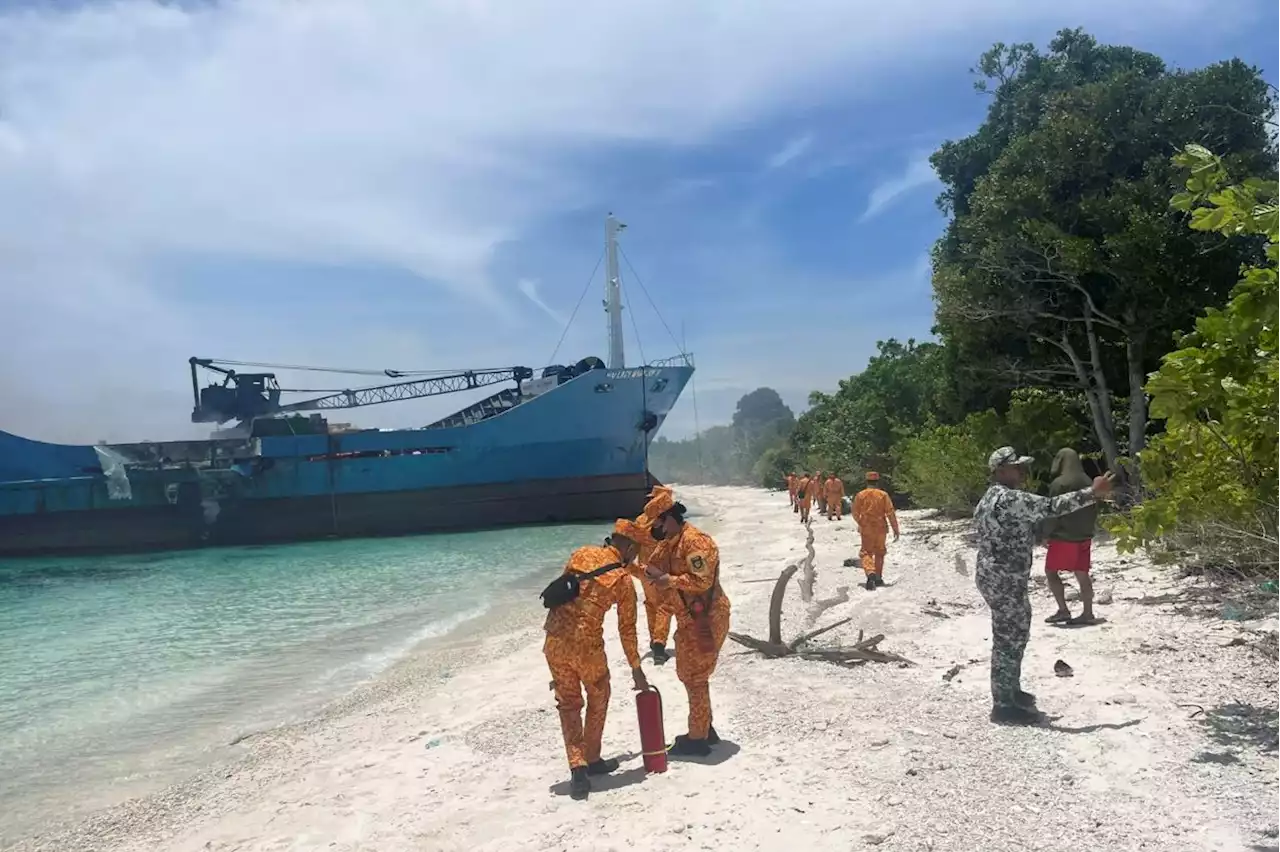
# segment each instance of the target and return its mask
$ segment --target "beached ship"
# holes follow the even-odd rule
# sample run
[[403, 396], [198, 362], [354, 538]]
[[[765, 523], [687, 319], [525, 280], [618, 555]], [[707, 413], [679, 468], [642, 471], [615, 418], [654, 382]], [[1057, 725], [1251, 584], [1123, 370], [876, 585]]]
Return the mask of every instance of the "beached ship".
[[[159, 549], [460, 530], [521, 524], [606, 519], [637, 514], [654, 480], [647, 469], [648, 445], [694, 373], [689, 355], [630, 367], [625, 364], [616, 235], [622, 226], [611, 215], [605, 224], [605, 298], [609, 343], [608, 363], [594, 357], [535, 370], [524, 367], [439, 374], [386, 373], [392, 383], [288, 403], [273, 372], [238, 372], [243, 363], [190, 358], [194, 423], [236, 423], [205, 440], [86, 445], [50, 444], [0, 431], [0, 556]], [[472, 390], [490, 386], [501, 389], [448, 417], [418, 429], [358, 429], [328, 422], [321, 412]], [[212, 370], [221, 380], [200, 388], [199, 372]]]

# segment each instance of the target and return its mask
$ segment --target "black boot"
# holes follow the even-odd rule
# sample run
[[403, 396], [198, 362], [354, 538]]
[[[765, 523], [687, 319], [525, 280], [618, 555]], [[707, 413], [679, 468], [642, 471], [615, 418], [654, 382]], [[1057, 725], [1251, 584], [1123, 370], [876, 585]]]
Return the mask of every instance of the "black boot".
[[994, 705], [989, 718], [993, 723], [1005, 725], [1013, 725], [1034, 726], [1042, 724], [1044, 720], [1043, 715], [1036, 710], [1014, 705]]
[[706, 741], [711, 747], [717, 745], [722, 741], [712, 725], [709, 729], [708, 735]]
[[883, 587], [885, 584], [882, 575], [878, 574], [871, 575], [874, 577], [875, 583], [877, 587]]
[[1015, 705], [1027, 709], [1036, 709], [1036, 695], [1025, 691], [1019, 690], [1015, 694], [1014, 701]]
[[587, 765], [586, 770], [588, 775], [592, 776], [607, 775], [617, 770], [620, 765], [619, 760], [615, 758], [601, 759]]
[[585, 767], [575, 767], [571, 770], [570, 791], [570, 797], [575, 800], [586, 800], [591, 790], [590, 780], [588, 776], [589, 770]]
[[694, 740], [683, 734], [676, 737], [669, 751], [670, 755], [701, 757], [710, 756], [711, 748], [707, 739]]
[[866, 590], [873, 591], [877, 589], [876, 575], [872, 574], [868, 574], [866, 579], [865, 586]]
[[661, 643], [653, 642], [651, 644], [652, 658], [655, 665], [663, 665], [669, 660], [670, 656], [665, 646]]

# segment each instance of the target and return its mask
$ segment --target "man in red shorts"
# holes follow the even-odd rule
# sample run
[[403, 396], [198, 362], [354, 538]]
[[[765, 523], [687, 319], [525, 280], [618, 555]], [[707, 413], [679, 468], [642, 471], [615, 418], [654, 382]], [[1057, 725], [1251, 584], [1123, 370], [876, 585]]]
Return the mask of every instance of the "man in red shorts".
[[[1044, 621], [1051, 624], [1062, 623], [1066, 626], [1085, 626], [1097, 623], [1092, 608], [1094, 592], [1090, 575], [1091, 559], [1091, 545], [1095, 532], [1098, 509], [1095, 503], [1071, 513], [1048, 520], [1043, 531], [1048, 547], [1045, 566], [1048, 585], [1057, 603], [1058, 610]], [[1091, 487], [1092, 479], [1085, 473], [1077, 451], [1065, 447], [1055, 456], [1051, 469], [1052, 480], [1048, 495], [1052, 497]], [[1073, 617], [1066, 602], [1062, 573], [1073, 573], [1079, 588], [1083, 608], [1080, 615]]]

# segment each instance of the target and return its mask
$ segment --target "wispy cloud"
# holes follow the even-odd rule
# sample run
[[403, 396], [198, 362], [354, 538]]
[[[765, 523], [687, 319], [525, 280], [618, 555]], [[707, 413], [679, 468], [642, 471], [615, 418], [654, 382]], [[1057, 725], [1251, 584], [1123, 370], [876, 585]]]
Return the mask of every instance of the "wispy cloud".
[[567, 316], [549, 306], [541, 297], [538, 290], [538, 280], [524, 278], [517, 281], [517, 288], [526, 298], [560, 326], [564, 326], [567, 322]]
[[912, 159], [902, 173], [878, 183], [869, 193], [865, 209], [858, 221], [865, 222], [877, 216], [907, 194], [937, 182], [937, 176], [929, 162], [927, 155], [921, 155]]
[[768, 158], [767, 165], [771, 170], [783, 167], [797, 159], [809, 151], [814, 142], [813, 134], [806, 133], [792, 138], [784, 145]]
[[[522, 323], [521, 298], [505, 281], [536, 276], [549, 303], [559, 304], [552, 271], [504, 253], [543, 235], [560, 217], [609, 208], [614, 188], [600, 173], [624, 174], [638, 152], [657, 155], [715, 144], [749, 169], [763, 166], [757, 136], [733, 148], [737, 132], [794, 114], [795, 108], [878, 98], [882, 86], [850, 87], [850, 80], [895, 79], [942, 64], [952, 76], [990, 42], [992, 29], [1037, 38], [1062, 19], [1118, 27], [1140, 24], [1144, 38], [1218, 13], [1184, 0], [1147, 0], [1120, 8], [1102, 0], [1066, 0], [1061, 4], [926, 0], [881, 10], [867, 2], [720, 3], [713, 14], [685, 0], [606, 5], [557, 0], [504, 3], [383, 0], [227, 0], [211, 3], [118, 0], [108, 3], [0, 3], [0, 398], [24, 403], [4, 406], [2, 427], [62, 438], [165, 436], [183, 427], [184, 408], [154, 405], [157, 394], [184, 397], [181, 363], [192, 353], [323, 365], [464, 367], [478, 363], [522, 363], [520, 334], [493, 332], [495, 322]], [[259, 273], [251, 298], [217, 298], [221, 290], [191, 280], [208, 261]], [[720, 191], [689, 194], [723, 203], [688, 214], [731, 221], [737, 204]], [[779, 164], [812, 158], [812, 140], [800, 135], [769, 158]], [[870, 216], [907, 190], [889, 187], [867, 199]], [[318, 272], [346, 271], [325, 289]], [[238, 274], [224, 288], [249, 295]], [[554, 244], [540, 258], [562, 254]]]

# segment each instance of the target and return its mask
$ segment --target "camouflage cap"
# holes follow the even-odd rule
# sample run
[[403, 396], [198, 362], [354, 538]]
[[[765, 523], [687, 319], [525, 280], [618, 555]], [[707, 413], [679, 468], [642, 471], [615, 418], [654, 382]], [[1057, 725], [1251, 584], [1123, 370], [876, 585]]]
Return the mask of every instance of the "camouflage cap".
[[1029, 456], [1020, 456], [1013, 447], [1007, 446], [998, 449], [991, 453], [988, 460], [989, 469], [993, 471], [1004, 466], [1024, 466], [1030, 464], [1034, 459]]

